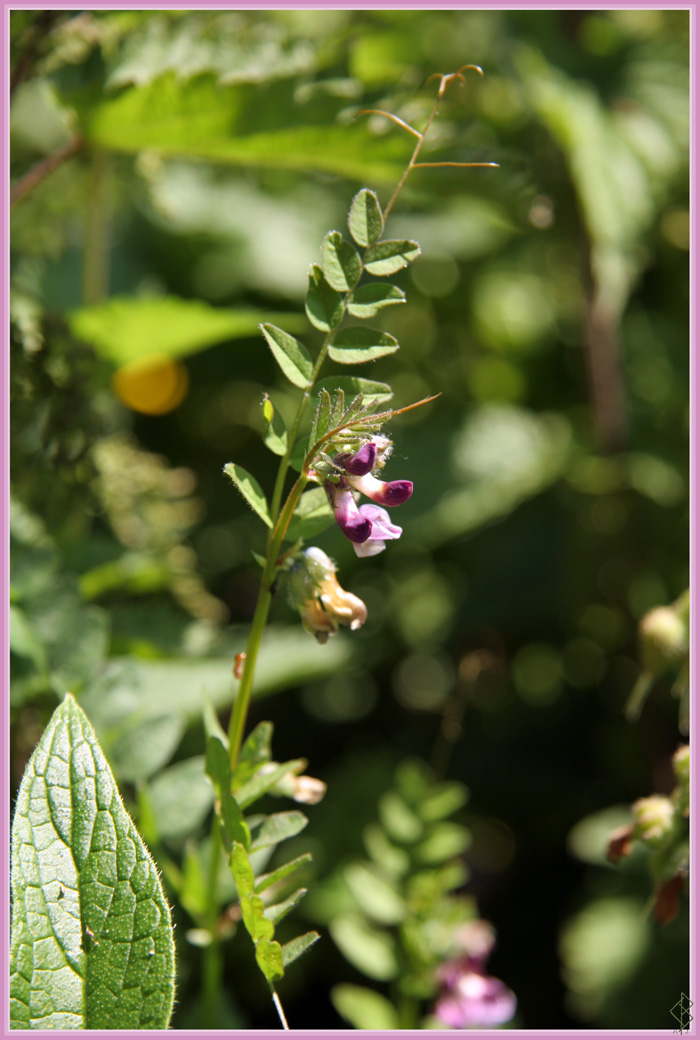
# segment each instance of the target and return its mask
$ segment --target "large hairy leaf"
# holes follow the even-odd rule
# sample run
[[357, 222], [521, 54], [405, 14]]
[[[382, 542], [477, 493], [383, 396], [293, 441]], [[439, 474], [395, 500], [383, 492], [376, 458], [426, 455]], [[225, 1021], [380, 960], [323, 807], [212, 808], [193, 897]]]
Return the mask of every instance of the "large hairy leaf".
[[12, 832], [11, 1026], [20, 1029], [130, 1029], [167, 1028], [172, 1009], [174, 993], [174, 948], [170, 914], [154, 863], [124, 807], [111, 772], [89, 720], [69, 693], [52, 717], [30, 761], [19, 791]]

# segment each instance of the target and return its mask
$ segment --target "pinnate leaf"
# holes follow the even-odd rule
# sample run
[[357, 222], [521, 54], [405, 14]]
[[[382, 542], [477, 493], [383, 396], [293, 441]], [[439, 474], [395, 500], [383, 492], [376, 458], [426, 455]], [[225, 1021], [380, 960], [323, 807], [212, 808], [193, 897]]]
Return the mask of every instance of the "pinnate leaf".
[[348, 312], [353, 316], [361, 319], [371, 317], [377, 314], [380, 309], [388, 306], [405, 302], [405, 293], [398, 287], [381, 283], [369, 283], [358, 288], [353, 292], [351, 301], [348, 305]]
[[354, 197], [351, 207], [348, 220], [348, 225], [353, 238], [358, 245], [365, 247], [372, 245], [381, 235], [383, 228], [383, 218], [381, 210], [376, 194], [368, 189], [363, 189]]
[[231, 479], [256, 514], [265, 522], [268, 527], [272, 527], [272, 522], [269, 515], [268, 505], [263, 491], [256, 479], [243, 468], [232, 463], [224, 465], [224, 471]]
[[343, 315], [343, 303], [341, 295], [328, 284], [320, 266], [313, 264], [309, 272], [309, 284], [305, 304], [306, 313], [312, 325], [323, 331], [329, 331], [336, 327], [341, 322]]
[[19, 1029], [167, 1029], [174, 998], [174, 948], [169, 911], [155, 865], [123, 805], [113, 777], [88, 718], [69, 694], [53, 715], [29, 763], [19, 791], [12, 831], [11, 1025]]
[[344, 293], [355, 288], [362, 272], [362, 263], [359, 256], [352, 246], [344, 240], [341, 234], [336, 231], [331, 231], [325, 236], [322, 246], [323, 271], [327, 282], [334, 289]]
[[333, 345], [329, 347], [329, 357], [338, 363], [345, 364], [357, 364], [371, 361], [393, 353], [399, 349], [399, 343], [394, 337], [385, 332], [360, 326], [341, 330], [337, 335]]
[[410, 240], [387, 240], [376, 243], [369, 248], [365, 256], [365, 270], [372, 275], [381, 276], [387, 276], [398, 272], [419, 256], [421, 251], [418, 243]]
[[294, 386], [304, 389], [308, 387], [313, 370], [313, 363], [305, 347], [295, 337], [271, 324], [262, 324], [261, 329], [276, 361], [284, 374]]

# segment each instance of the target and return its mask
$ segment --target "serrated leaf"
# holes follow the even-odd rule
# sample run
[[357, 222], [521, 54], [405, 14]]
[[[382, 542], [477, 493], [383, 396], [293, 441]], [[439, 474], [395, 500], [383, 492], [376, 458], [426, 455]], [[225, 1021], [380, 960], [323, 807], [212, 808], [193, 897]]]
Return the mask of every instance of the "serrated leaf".
[[300, 539], [305, 540], [312, 538], [326, 529], [335, 521], [334, 515], [328, 501], [327, 494], [323, 488], [317, 487], [303, 493], [285, 536], [286, 540], [294, 542]]
[[313, 363], [305, 347], [295, 337], [271, 324], [260, 325], [263, 334], [280, 368], [293, 385], [303, 389], [308, 388], [313, 370]]
[[224, 471], [231, 479], [255, 513], [263, 520], [268, 527], [272, 527], [272, 522], [270, 518], [268, 505], [263, 491], [256, 479], [243, 468], [232, 463], [224, 465]]
[[331, 991], [331, 1000], [337, 1012], [352, 1025], [354, 1029], [379, 1031], [400, 1029], [400, 1023], [397, 1011], [389, 1000], [374, 990], [351, 984], [341, 984], [333, 987]]
[[289, 876], [313, 860], [311, 853], [305, 853], [267, 874], [261, 875], [256, 879], [255, 886], [255, 891], [259, 894], [268, 888]]
[[327, 282], [332, 288], [341, 292], [346, 292], [355, 288], [362, 272], [362, 263], [359, 256], [352, 246], [344, 240], [340, 232], [332, 231], [325, 236], [322, 245], [322, 251], [323, 271]]
[[272, 814], [266, 817], [256, 834], [250, 846], [250, 851], [254, 851], [274, 845], [294, 836], [306, 827], [308, 820], [306, 816], [297, 810], [288, 811]]
[[393, 939], [389, 933], [373, 926], [359, 914], [347, 913], [336, 916], [330, 923], [329, 930], [334, 941], [348, 961], [365, 975], [381, 981], [387, 981], [396, 977], [399, 969]]
[[343, 301], [341, 295], [329, 285], [320, 266], [313, 264], [309, 272], [309, 284], [305, 304], [305, 310], [311, 324], [322, 331], [330, 331], [342, 322], [343, 312]]
[[328, 429], [331, 412], [331, 401], [330, 396], [327, 390], [321, 389], [319, 396], [319, 401], [314, 416], [310, 433], [308, 445], [310, 450], [317, 441], [322, 438]]
[[[347, 376], [331, 376], [316, 383], [314, 387], [314, 393], [325, 389], [332, 394], [335, 389], [342, 389], [349, 397], [353, 397], [358, 393], [362, 393], [366, 403], [379, 404], [388, 402], [393, 397], [393, 392], [390, 386], [384, 383], [368, 380], [363, 378]], [[329, 429], [338, 424], [329, 421]], [[342, 408], [338, 414], [342, 414]]]
[[11, 1026], [20, 1029], [167, 1029], [174, 998], [174, 948], [169, 911], [153, 861], [123, 805], [113, 777], [88, 718], [69, 694], [53, 715], [29, 763], [19, 791], [12, 830]]
[[376, 194], [368, 189], [362, 189], [354, 198], [349, 212], [348, 223], [349, 229], [353, 238], [358, 245], [365, 247], [372, 245], [381, 235], [383, 228], [383, 218], [381, 210]]
[[357, 288], [353, 293], [347, 309], [352, 316], [363, 319], [375, 316], [379, 310], [385, 307], [406, 302], [405, 293], [396, 286], [379, 283], [370, 283]]
[[278, 903], [267, 906], [264, 911], [267, 918], [274, 923], [276, 923], [281, 920], [297, 906], [308, 890], [302, 887], [296, 890], [284, 900]]
[[372, 275], [381, 276], [388, 276], [396, 273], [405, 267], [419, 256], [421, 251], [418, 243], [410, 240], [388, 240], [376, 243], [369, 248], [365, 256], [364, 265], [366, 271]]
[[284, 971], [282, 949], [279, 943], [264, 935], [256, 944], [255, 954], [257, 963], [268, 982], [272, 984], [275, 980], [283, 977]]
[[310, 931], [288, 942], [282, 946], [282, 958], [284, 967], [287, 967], [306, 952], [320, 937], [319, 933], [314, 931]]
[[298, 759], [277, 765], [267, 771], [267, 767], [257, 773], [243, 785], [236, 790], [236, 801], [241, 809], [245, 809], [278, 783], [285, 776], [289, 773], [299, 772], [306, 766], [306, 760]]
[[345, 364], [355, 364], [368, 362], [393, 353], [399, 348], [399, 343], [394, 337], [385, 332], [360, 326], [340, 330], [328, 351], [330, 358], [338, 363]]

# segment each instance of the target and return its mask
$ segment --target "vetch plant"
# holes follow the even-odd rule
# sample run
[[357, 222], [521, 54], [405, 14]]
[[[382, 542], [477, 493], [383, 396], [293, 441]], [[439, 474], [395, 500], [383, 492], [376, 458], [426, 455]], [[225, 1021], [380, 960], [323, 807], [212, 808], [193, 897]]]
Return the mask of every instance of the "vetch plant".
[[[325, 784], [304, 774], [306, 760], [274, 761], [271, 748], [272, 724], [264, 721], [245, 734], [260, 647], [274, 594], [284, 588], [306, 631], [323, 644], [342, 626], [355, 632], [367, 619], [365, 603], [340, 585], [333, 560], [306, 540], [335, 521], [360, 558], [374, 556], [403, 534], [394, 513], [413, 493], [412, 481], [391, 471], [392, 441], [385, 428], [393, 417], [434, 400], [434, 396], [396, 408], [386, 407], [393, 394], [390, 385], [352, 376], [320, 377], [325, 361], [349, 367], [391, 355], [400, 348], [394, 336], [363, 323], [406, 299], [402, 290], [386, 281], [421, 255], [417, 241], [383, 237], [386, 221], [410, 172], [418, 167], [491, 166], [495, 163], [417, 162], [446, 89], [463, 78], [464, 69], [439, 78], [437, 98], [422, 133], [391, 113], [368, 108], [358, 115], [378, 112], [418, 139], [410, 160], [383, 212], [376, 194], [365, 187], [354, 197], [348, 216], [349, 242], [340, 231], [330, 230], [321, 245], [321, 263], [311, 265], [305, 307], [308, 320], [324, 337], [314, 357], [296, 337], [268, 322], [261, 326], [262, 334], [285, 378], [302, 393], [289, 427], [267, 394], [262, 403], [266, 446], [281, 459], [269, 500], [258, 481], [238, 463], [227, 463], [225, 472], [268, 530], [264, 553], [257, 557], [263, 575], [245, 651], [236, 657], [233, 676], [240, 682], [226, 733], [211, 706], [204, 706], [205, 769], [216, 794], [207, 865], [188, 860], [182, 872], [164, 860], [165, 875], [177, 893], [188, 891], [187, 909], [198, 925], [191, 940], [203, 947], [203, 1007], [214, 1004], [223, 982], [221, 943], [242, 922], [284, 1028], [288, 1027], [277, 989], [286, 969], [320, 937], [312, 930], [281, 945], [275, 929], [303, 898], [306, 888], [292, 886], [311, 857], [303, 854], [267, 872], [260, 871], [278, 844], [299, 834], [309, 821], [298, 809], [270, 813], [248, 812], [265, 794], [292, 798], [296, 803], [312, 804], [323, 796]], [[57, 709], [32, 758], [21, 785], [13, 829], [12, 1025], [17, 1028], [167, 1028], [174, 999], [174, 951], [169, 912], [154, 864], [122, 804], [111, 773], [87, 718], [69, 693]], [[217, 889], [222, 848], [236, 888], [237, 911], [221, 915]], [[435, 878], [437, 900], [451, 890], [456, 873]], [[199, 871], [196, 897], [186, 884]], [[433, 972], [426, 990], [432, 993], [439, 983]], [[310, 431], [301, 432], [312, 407]], [[421, 876], [411, 882], [419, 897]]]

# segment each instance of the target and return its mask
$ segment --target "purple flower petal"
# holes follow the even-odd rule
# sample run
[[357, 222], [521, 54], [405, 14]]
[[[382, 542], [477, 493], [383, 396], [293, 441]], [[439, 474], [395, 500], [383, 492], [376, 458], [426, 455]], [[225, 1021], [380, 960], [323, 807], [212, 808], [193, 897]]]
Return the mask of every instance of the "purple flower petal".
[[348, 474], [348, 482], [353, 488], [380, 505], [392, 507], [400, 505], [411, 497], [413, 489], [413, 482], [405, 480], [400, 480], [389, 482], [384, 482], [368, 473], [362, 476], [356, 476]]
[[354, 545], [355, 552], [358, 557], [368, 557], [373, 556], [384, 550], [386, 541], [398, 539], [402, 533], [402, 528], [392, 523], [385, 509], [375, 505], [364, 504], [358, 509], [361, 516], [371, 522], [371, 531], [369, 537], [363, 543]]
[[370, 473], [375, 464], [377, 452], [377, 446], [373, 441], [369, 441], [354, 455], [348, 458], [344, 462], [344, 466], [346, 473], [357, 476], [363, 476]]
[[370, 536], [372, 529], [372, 524], [370, 520], [362, 515], [358, 509], [350, 489], [327, 483], [326, 487], [335, 518], [345, 536], [352, 542], [356, 544], [365, 542]]

